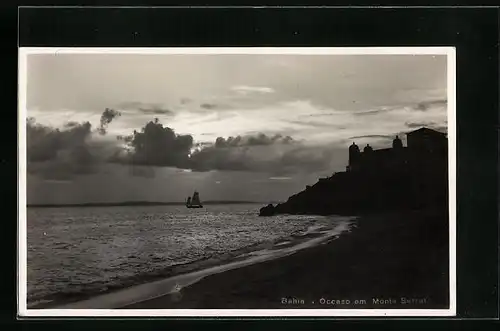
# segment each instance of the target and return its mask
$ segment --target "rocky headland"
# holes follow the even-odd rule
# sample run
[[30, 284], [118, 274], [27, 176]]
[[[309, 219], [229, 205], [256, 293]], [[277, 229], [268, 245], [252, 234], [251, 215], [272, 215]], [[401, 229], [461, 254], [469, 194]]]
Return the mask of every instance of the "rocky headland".
[[438, 143], [433, 142], [427, 145], [415, 143], [416, 147], [403, 147], [379, 150], [365, 150], [362, 154], [354, 143], [349, 150], [349, 164], [345, 172], [338, 172], [327, 178], [321, 178], [313, 185], [309, 185], [302, 191], [289, 197], [287, 201], [276, 205], [270, 204], [260, 209], [260, 216], [271, 216], [279, 214], [353, 215], [387, 212], [393, 212], [428, 209], [446, 209], [448, 205], [448, 168], [446, 139], [436, 133], [438, 139]]

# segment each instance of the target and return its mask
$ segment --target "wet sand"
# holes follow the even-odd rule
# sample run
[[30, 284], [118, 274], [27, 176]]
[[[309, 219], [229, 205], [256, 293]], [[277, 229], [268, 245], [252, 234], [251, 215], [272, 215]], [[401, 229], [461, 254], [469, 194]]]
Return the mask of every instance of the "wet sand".
[[447, 212], [415, 211], [411, 212], [366, 216], [361, 217], [356, 228], [349, 233], [329, 242], [281, 258], [247, 266], [208, 276], [174, 294], [170, 294], [126, 306], [125, 309], [251, 309], [330, 308], [353, 309], [369, 308], [392, 309], [447, 309], [449, 305], [449, 237]]

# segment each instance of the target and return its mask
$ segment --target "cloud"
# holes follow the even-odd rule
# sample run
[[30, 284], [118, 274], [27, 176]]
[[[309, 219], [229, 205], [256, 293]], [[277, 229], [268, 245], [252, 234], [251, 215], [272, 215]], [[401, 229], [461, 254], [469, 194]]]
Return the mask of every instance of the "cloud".
[[435, 122], [406, 122], [405, 124], [408, 128], [413, 129], [424, 127], [430, 128], [438, 131], [445, 132], [447, 131], [447, 126], [442, 124], [439, 124]]
[[140, 108], [138, 110], [143, 113], [145, 114], [149, 114], [166, 115], [172, 115], [176, 114], [172, 111], [167, 109], [152, 108], [154, 109]]
[[431, 106], [446, 106], [447, 104], [447, 100], [445, 99], [439, 99], [435, 100], [431, 100], [425, 101], [418, 103], [416, 107], [414, 108], [417, 110], [423, 111], [427, 111]]
[[[447, 115], [444, 99], [427, 99], [419, 102], [370, 108], [363, 110], [339, 110], [316, 106], [312, 104], [307, 108], [303, 104], [302, 109], [308, 109], [307, 113], [299, 114], [290, 112], [290, 116], [282, 122], [290, 124], [288, 133], [309, 141], [340, 143], [350, 144], [353, 137], [373, 138], [378, 141], [377, 146], [381, 147], [390, 145], [385, 137], [408, 131], [407, 123], [433, 123], [432, 128], [445, 126]], [[424, 111], [416, 110], [420, 103], [426, 104], [428, 108]], [[362, 120], [366, 116], [368, 120]]]
[[[408, 129], [406, 123], [416, 123], [425, 120], [441, 125], [446, 118], [446, 113], [441, 106], [444, 103], [436, 100], [424, 101], [430, 106], [425, 113], [415, 110], [419, 103], [414, 103], [361, 110], [335, 110], [306, 100], [281, 103], [251, 111], [246, 109], [223, 112], [211, 112], [202, 116], [180, 115], [172, 123], [178, 131], [198, 139], [183, 150], [179, 159], [175, 156], [176, 162], [152, 161], [150, 157], [139, 157], [135, 154], [132, 163], [187, 168], [197, 171], [228, 170], [258, 172], [271, 172], [280, 175], [306, 171], [315, 172], [343, 168], [347, 159], [346, 148], [353, 140], [366, 141], [376, 148], [389, 147], [394, 136]], [[369, 114], [374, 116], [368, 121], [360, 121], [359, 114]]]
[[218, 145], [217, 143], [209, 147], [193, 152], [190, 159], [193, 170], [198, 171], [220, 170], [223, 171], [238, 171], [263, 172], [272, 174], [276, 177], [292, 174], [325, 171], [329, 171], [334, 167], [336, 150], [330, 146], [316, 146], [306, 145], [301, 142], [290, 143], [276, 142], [272, 144], [243, 144], [230, 139], [230, 144], [226, 144]]
[[67, 150], [73, 151], [77, 154], [82, 153], [82, 147], [86, 146], [86, 141], [91, 134], [91, 123], [85, 122], [80, 124], [73, 122], [67, 123], [63, 130], [56, 129], [36, 123], [34, 118], [27, 119], [27, 156], [28, 162], [42, 162], [51, 160], [56, 158], [59, 152]]
[[231, 88], [231, 90], [241, 94], [258, 93], [273, 93], [276, 91], [275, 90], [269, 87], [265, 87], [251, 86], [239, 85], [241, 86], [235, 86]]
[[70, 127], [67, 127], [63, 130], [54, 129], [35, 123], [34, 119], [29, 119], [27, 125], [27, 171], [41, 176], [48, 179], [69, 180], [73, 174], [92, 172], [92, 166], [93, 158], [86, 145], [86, 141], [91, 133], [91, 126], [88, 122], [76, 125], [72, 123]]
[[[38, 162], [50, 160], [63, 160], [57, 171], [67, 173], [88, 173], [96, 170], [96, 165], [106, 161], [137, 166], [129, 172], [132, 176], [154, 177], [154, 173], [144, 169], [148, 167], [170, 167], [201, 172], [214, 170], [231, 171], [266, 172], [278, 177], [296, 173], [331, 171], [345, 167], [346, 157], [346, 147], [355, 139], [368, 142], [376, 148], [388, 147], [393, 136], [422, 125], [441, 130], [446, 127], [446, 100], [436, 98], [413, 103], [359, 110], [337, 110], [305, 100], [281, 102], [254, 109], [241, 108], [228, 110], [200, 111], [205, 102], [205, 109], [217, 107], [220, 103], [216, 100], [194, 102], [192, 106], [200, 112], [195, 114], [187, 107], [170, 121], [168, 127], [161, 124], [159, 120], [148, 121], [152, 116], [123, 116], [125, 121], [119, 120], [117, 133], [126, 134], [113, 143], [96, 140], [89, 123], [68, 122], [60, 130], [38, 127], [38, 131], [33, 130], [32, 135], [41, 135], [36, 149], [30, 148], [30, 157]], [[78, 148], [58, 145], [63, 135], [75, 135], [81, 141]], [[112, 111], [106, 109], [101, 118], [101, 127], [106, 128], [116, 117]], [[365, 122], [359, 119], [362, 114], [378, 115]], [[145, 103], [132, 103], [125, 106], [133, 107], [137, 111]], [[41, 163], [36, 168], [32, 164], [29, 168], [42, 173]], [[142, 126], [140, 130], [128, 135], [133, 129]], [[417, 110], [425, 106], [426, 112]], [[67, 143], [75, 139], [63, 139]], [[68, 154], [67, 149], [74, 151]]]
[[[429, 100], [423, 101], [416, 103], [411, 103], [404, 105], [400, 105], [381, 107], [372, 109], [357, 111], [352, 112], [353, 114], [358, 116], [375, 115], [386, 113], [401, 109], [406, 107], [412, 110], [422, 111], [426, 111], [434, 107], [443, 107], [447, 105], [447, 99], [438, 99], [436, 100]], [[338, 113], [331, 113], [328, 115], [337, 115]]]
[[96, 139], [95, 132], [105, 136], [107, 127], [115, 117], [119, 116], [119, 113], [110, 109], [106, 109], [101, 116], [100, 126], [93, 132], [91, 122], [79, 122], [72, 121], [65, 123], [60, 129], [38, 123], [32, 117], [27, 119], [27, 131], [26, 135], [27, 143], [27, 169], [29, 173], [36, 174], [46, 179], [61, 180], [70, 180], [76, 175], [84, 175], [98, 172], [102, 164], [106, 163], [108, 158], [119, 151], [115, 140]]
[[217, 108], [217, 105], [215, 104], [208, 103], [204, 103], [199, 106], [204, 109], [209, 109], [209, 110]]
[[359, 136], [353, 136], [348, 139], [368, 138], [383, 139], [389, 139], [389, 140], [394, 138], [394, 136], [392, 135], [361, 135]]
[[254, 135], [250, 135], [231, 137], [231, 136], [226, 139], [223, 137], [218, 137], [215, 142], [215, 148], [233, 147], [252, 146], [267, 145], [278, 144], [280, 143], [285, 144], [289, 144], [295, 142], [291, 136], [284, 136], [280, 134], [269, 136], [263, 133], [261, 133]]
[[176, 114], [173, 111], [166, 108], [161, 104], [154, 103], [150, 103], [135, 101], [125, 102], [119, 104], [117, 108], [129, 111], [137, 111], [146, 114], [155, 114], [172, 115]]
[[146, 104], [142, 102], [136, 101], [129, 101], [125, 102], [119, 103], [117, 107], [120, 109], [125, 110], [135, 110], [142, 107], [147, 106], [145, 107], [150, 106], [150, 104]]
[[431, 127], [437, 125], [433, 122], [406, 122], [405, 125], [409, 128], [414, 128], [427, 127]]
[[197, 172], [203, 172], [215, 170], [228, 171], [266, 172], [278, 176], [285, 174], [300, 172], [321, 171], [329, 169], [334, 159], [333, 150], [330, 146], [319, 147], [315, 146], [308, 146], [290, 137], [278, 134], [270, 135], [259, 133], [252, 135], [241, 135], [226, 138], [218, 137], [213, 143], [199, 142], [194, 142], [191, 135], [178, 135], [173, 129], [163, 126], [159, 121], [150, 122], [144, 126], [140, 132], [136, 131], [132, 135], [122, 138], [131, 151], [115, 155], [112, 162], [122, 163], [139, 166], [175, 167], [182, 169], [190, 169]]
[[160, 166], [186, 168], [188, 167], [190, 153], [193, 146], [193, 137], [190, 135], [177, 135], [172, 128], [162, 126], [158, 119], [151, 121], [144, 126], [140, 132], [135, 131], [132, 135], [122, 138], [127, 144], [132, 152], [122, 155], [117, 155], [112, 161], [137, 165]]
[[346, 127], [342, 125], [340, 125], [333, 123], [323, 122], [319, 122], [299, 120], [285, 120], [286, 122], [296, 126], [303, 127], [315, 128], [316, 129], [321, 128], [325, 128], [341, 130], [346, 129]]
[[107, 129], [108, 125], [112, 122], [115, 117], [121, 116], [121, 113], [115, 110], [108, 108], [106, 108], [103, 112], [100, 119], [100, 126], [97, 130], [101, 135], [105, 135], [107, 133]]
[[353, 112], [353, 115], [360, 116], [366, 116], [377, 115], [379, 114], [388, 112], [393, 110], [397, 108], [395, 107], [381, 107], [381, 108], [365, 110], [363, 111], [359, 111]]

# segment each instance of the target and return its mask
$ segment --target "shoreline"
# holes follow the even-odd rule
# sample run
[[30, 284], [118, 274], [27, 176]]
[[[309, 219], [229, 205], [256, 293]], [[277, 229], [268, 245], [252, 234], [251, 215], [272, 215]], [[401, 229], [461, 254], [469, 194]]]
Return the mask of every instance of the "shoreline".
[[411, 211], [398, 213], [361, 216], [354, 230], [335, 239], [298, 251], [290, 255], [209, 275], [176, 292], [125, 306], [120, 309], [319, 309], [364, 309], [449, 309], [449, 222], [447, 211]]
[[277, 259], [311, 247], [346, 234], [356, 222], [357, 216], [340, 216], [331, 225], [311, 225], [304, 231], [270, 242], [265, 241], [231, 251], [217, 257], [207, 258], [159, 270], [151, 274], [137, 275], [130, 279], [145, 278], [142, 282], [131, 283], [125, 278], [123, 285], [113, 285], [109, 290], [98, 293], [83, 295], [72, 298], [35, 303], [29, 309], [114, 309], [136, 302], [140, 302], [163, 295], [167, 295], [180, 283], [184, 288], [207, 276], [269, 260]]

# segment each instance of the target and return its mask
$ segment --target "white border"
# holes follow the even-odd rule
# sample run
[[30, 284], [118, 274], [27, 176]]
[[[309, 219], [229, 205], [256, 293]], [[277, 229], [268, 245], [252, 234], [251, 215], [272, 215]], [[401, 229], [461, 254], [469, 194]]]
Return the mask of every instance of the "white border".
[[27, 57], [21, 48], [19, 52], [18, 92], [18, 186], [18, 261], [18, 295], [17, 299], [18, 307], [18, 314], [28, 316], [27, 307], [27, 234], [26, 227], [27, 218], [26, 179], [26, 127], [25, 123], [27, 115], [26, 102], [27, 78]]
[[[19, 48], [19, 85], [18, 90], [19, 102], [18, 117], [19, 121], [18, 130], [18, 179], [19, 183], [18, 192], [18, 281], [18, 296], [18, 315], [24, 317], [59, 316], [78, 317], [82, 316], [119, 317], [213, 317], [234, 316], [274, 317], [281, 316], [310, 317], [320, 316], [345, 317], [361, 316], [372, 317], [382, 316], [415, 317], [438, 316], [456, 316], [456, 310], [456, 118], [456, 51], [454, 47], [362, 47], [318, 48], [314, 47], [294, 48], [271, 47], [217, 48], [189, 48], [178, 47], [174, 48]], [[175, 54], [179, 55], [240, 54], [285, 55], [283, 54], [311, 55], [447, 55], [448, 131], [449, 157], [449, 220], [450, 234], [449, 238], [450, 270], [450, 309], [268, 309], [161, 309], [149, 310], [79, 309], [27, 309], [27, 242], [26, 221], [20, 222], [26, 218], [26, 116], [27, 54], [103, 54]]]

